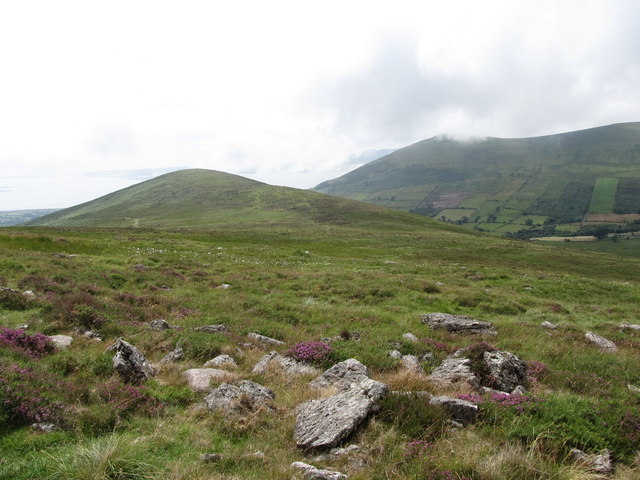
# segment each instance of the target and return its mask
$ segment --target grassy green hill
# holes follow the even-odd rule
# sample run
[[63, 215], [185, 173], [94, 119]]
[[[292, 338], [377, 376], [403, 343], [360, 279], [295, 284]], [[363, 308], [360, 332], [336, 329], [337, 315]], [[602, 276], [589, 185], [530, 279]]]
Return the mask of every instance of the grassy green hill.
[[543, 137], [512, 139], [492, 138], [470, 141], [458, 141], [437, 136], [405, 147], [336, 179], [327, 181], [315, 187], [316, 191], [397, 209], [415, 212], [451, 222], [500, 233], [505, 233], [548, 225], [558, 225], [567, 232], [575, 231], [582, 222], [606, 222], [621, 223], [638, 220], [640, 211], [640, 123], [626, 123]]
[[240, 226], [273, 225], [296, 227], [309, 224], [344, 225], [358, 225], [375, 224], [381, 228], [397, 228], [420, 221], [413, 214], [399, 215], [384, 208], [309, 191], [285, 187], [276, 187], [235, 175], [209, 170], [194, 169], [173, 172], [115, 192], [92, 201], [39, 218], [28, 224], [35, 226], [174, 228], [179, 227], [208, 227], [226, 224]]

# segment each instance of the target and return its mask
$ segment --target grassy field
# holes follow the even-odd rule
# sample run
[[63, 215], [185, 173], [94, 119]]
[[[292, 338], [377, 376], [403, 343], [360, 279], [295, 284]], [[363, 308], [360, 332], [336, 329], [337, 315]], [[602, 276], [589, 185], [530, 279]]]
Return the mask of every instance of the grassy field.
[[602, 214], [613, 213], [618, 183], [618, 178], [598, 178], [596, 180], [594, 189], [589, 207], [589, 213], [598, 214]]
[[[462, 429], [446, 426], [441, 412], [410, 396], [387, 400], [377, 414], [347, 442], [361, 445], [354, 462], [344, 459], [306, 460], [315, 465], [347, 472], [351, 479], [571, 479], [595, 477], [568, 459], [572, 446], [591, 452], [611, 448], [617, 467], [613, 479], [639, 478], [640, 396], [626, 385], [640, 386], [640, 334], [617, 327], [623, 323], [637, 323], [640, 316], [638, 273], [640, 260], [507, 240], [448, 227], [406, 222], [403, 227], [312, 225], [297, 228], [228, 226], [196, 230], [17, 228], [0, 230], [0, 286], [34, 291], [34, 298], [1, 296], [0, 326], [12, 328], [28, 323], [28, 333], [69, 334], [76, 339], [68, 350], [43, 354], [38, 360], [0, 341], [0, 380], [12, 387], [0, 389], [0, 479], [291, 479], [290, 462], [305, 460], [305, 453], [296, 449], [293, 438], [296, 405], [312, 397], [304, 379], [290, 380], [275, 372], [262, 375], [251, 374], [252, 365], [267, 351], [242, 345], [251, 331], [284, 340], [281, 352], [298, 343], [340, 336], [331, 345], [335, 361], [355, 357], [368, 366], [371, 376], [389, 384], [392, 390], [441, 392], [422, 377], [408, 375], [387, 352], [396, 347], [404, 353], [432, 353], [434, 359], [421, 364], [428, 372], [449, 353], [482, 339], [433, 331], [419, 321], [422, 314], [437, 311], [464, 314], [494, 323], [499, 335], [483, 339], [524, 358], [536, 371], [526, 401], [517, 408], [484, 402], [478, 423]], [[212, 414], [201, 408], [202, 396], [187, 389], [180, 372], [197, 366], [218, 353], [228, 353], [239, 363], [238, 376], [263, 383], [276, 393], [276, 410], [238, 418]], [[166, 366], [145, 387], [127, 387], [112, 373], [110, 355], [104, 351], [118, 337], [124, 337], [154, 362], [181, 343], [186, 357], [177, 364]], [[48, 413], [59, 428], [46, 434], [29, 427], [43, 402], [56, 408]], [[588, 329], [617, 342], [619, 352], [606, 354], [585, 340]], [[230, 333], [223, 335], [197, 333], [193, 326], [226, 323]], [[148, 322], [161, 317], [177, 328], [161, 331], [149, 329]], [[92, 328], [105, 339], [100, 343], [78, 334], [76, 328]], [[198, 455], [213, 452], [222, 455], [219, 462], [202, 463]], [[404, 332], [413, 332], [421, 341], [414, 345], [401, 339]], [[560, 327], [551, 333], [539, 327], [545, 319]], [[16, 401], [26, 403], [27, 410], [13, 410]]]

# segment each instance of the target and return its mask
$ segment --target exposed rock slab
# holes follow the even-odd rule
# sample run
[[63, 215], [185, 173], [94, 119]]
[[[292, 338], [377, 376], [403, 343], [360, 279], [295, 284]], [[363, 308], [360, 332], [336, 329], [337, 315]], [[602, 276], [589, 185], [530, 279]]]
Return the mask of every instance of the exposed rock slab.
[[213, 411], [222, 410], [228, 413], [240, 413], [247, 410], [258, 410], [259, 408], [271, 406], [275, 397], [273, 391], [257, 383], [248, 380], [244, 380], [235, 385], [225, 383], [214, 389], [204, 399], [208, 409]]
[[478, 406], [471, 402], [465, 400], [453, 398], [445, 396], [432, 397], [429, 404], [442, 406], [449, 416], [454, 420], [465, 426], [476, 421], [478, 413]]
[[305, 479], [310, 480], [347, 480], [347, 475], [337, 471], [323, 469], [319, 469], [314, 466], [301, 462], [294, 462], [291, 466], [292, 469], [300, 472]]
[[494, 381], [492, 387], [504, 392], [511, 392], [517, 387], [523, 385], [527, 382], [527, 376], [528, 368], [526, 363], [518, 357], [512, 353], [507, 351], [502, 351], [488, 352], [483, 353], [483, 361], [488, 368], [490, 374]]
[[261, 374], [266, 372], [271, 368], [275, 368], [281, 370], [290, 376], [298, 376], [312, 374], [318, 374], [319, 370], [311, 366], [282, 355], [277, 352], [272, 351], [261, 358], [252, 369], [252, 373], [257, 374]]
[[266, 336], [256, 333], [247, 333], [247, 337], [251, 340], [262, 344], [271, 345], [285, 345], [285, 342]]
[[615, 343], [601, 336], [589, 331], [585, 333], [585, 337], [591, 342], [597, 346], [604, 351], [613, 352], [617, 351], [617, 347]]
[[339, 363], [333, 366], [324, 372], [318, 377], [311, 381], [309, 385], [313, 388], [323, 388], [334, 387], [340, 390], [348, 390], [353, 383], [359, 383], [368, 378], [367, 367], [357, 360], [352, 358]]
[[134, 346], [118, 337], [117, 341], [107, 350], [116, 352], [113, 358], [113, 366], [116, 371], [124, 381], [134, 383], [141, 383], [151, 378], [155, 375], [155, 371], [141, 352]]
[[386, 394], [388, 390], [387, 385], [368, 378], [345, 390], [324, 399], [309, 401], [298, 406], [294, 436], [297, 446], [304, 449], [324, 449], [334, 447], [342, 440], [350, 435], [375, 409], [378, 403]]
[[73, 341], [73, 337], [66, 335], [53, 335], [49, 337], [49, 338], [54, 345], [56, 349], [65, 349], [69, 347]]
[[158, 363], [160, 364], [177, 362], [184, 358], [184, 351], [182, 347], [178, 345], [174, 350], [163, 357]]
[[467, 358], [450, 356], [444, 359], [441, 365], [435, 368], [427, 378], [431, 381], [444, 387], [459, 387], [475, 389], [480, 388], [480, 382], [478, 378], [473, 372], [471, 368], [471, 360]]
[[422, 322], [427, 324], [434, 329], [444, 329], [450, 332], [455, 333], [490, 334], [496, 334], [496, 330], [491, 323], [477, 320], [468, 317], [455, 315], [444, 313], [430, 313], [422, 316]]
[[211, 368], [218, 367], [223, 368], [234, 369], [238, 368], [238, 366], [234, 359], [230, 356], [225, 354], [221, 354], [212, 359], [207, 361], [203, 366], [205, 368]]
[[196, 368], [187, 370], [182, 374], [188, 385], [191, 389], [197, 392], [201, 392], [208, 391], [210, 388], [212, 383], [216, 381], [228, 381], [234, 379], [235, 375], [223, 370], [211, 368]]
[[197, 331], [208, 333], [224, 333], [228, 331], [228, 328], [226, 324], [218, 324], [216, 325], [207, 325], [193, 328], [196, 332]]

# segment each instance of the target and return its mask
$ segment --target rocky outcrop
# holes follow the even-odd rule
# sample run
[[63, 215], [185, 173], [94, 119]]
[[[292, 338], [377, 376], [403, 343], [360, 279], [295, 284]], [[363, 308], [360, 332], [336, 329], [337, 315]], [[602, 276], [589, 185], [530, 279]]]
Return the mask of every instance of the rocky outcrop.
[[223, 370], [211, 368], [196, 368], [187, 370], [182, 374], [188, 385], [191, 389], [197, 392], [204, 392], [209, 390], [213, 382], [228, 381], [238, 377], [234, 374]]
[[342, 440], [350, 435], [375, 409], [379, 401], [386, 395], [388, 388], [385, 384], [367, 378], [349, 388], [327, 398], [307, 402], [298, 406], [294, 437], [298, 447], [304, 449], [324, 449], [334, 447]]
[[208, 409], [214, 411], [221, 410], [228, 414], [246, 412], [247, 410], [252, 411], [271, 406], [275, 397], [273, 391], [257, 383], [247, 380], [243, 380], [236, 384], [229, 384], [225, 383], [212, 390], [204, 399]]
[[453, 333], [496, 334], [495, 328], [490, 323], [473, 319], [463, 316], [453, 315], [445, 313], [430, 313], [422, 316], [422, 322], [427, 324], [430, 328], [437, 329], [443, 329]]
[[184, 352], [183, 348], [178, 344], [175, 349], [171, 352], [163, 357], [158, 363], [160, 364], [177, 362], [184, 358]]
[[237, 369], [238, 366], [234, 359], [230, 356], [225, 354], [221, 354], [212, 359], [207, 361], [203, 366], [205, 368], [213, 368], [217, 367], [231, 369]]
[[207, 325], [193, 328], [196, 332], [197, 331], [208, 333], [225, 333], [229, 330], [226, 324], [218, 324], [216, 325]]
[[525, 362], [511, 352], [503, 351], [488, 352], [488, 351], [483, 353], [483, 360], [489, 371], [489, 374], [493, 381], [493, 385], [486, 385], [504, 392], [512, 392], [516, 387], [526, 385], [528, 369]]
[[340, 390], [346, 390], [350, 388], [351, 384], [360, 382], [368, 378], [367, 367], [357, 360], [352, 358], [339, 363], [333, 366], [324, 372], [318, 377], [310, 382], [310, 387], [319, 389], [322, 388], [334, 387]]
[[132, 383], [141, 383], [151, 378], [155, 375], [155, 371], [141, 352], [137, 348], [120, 338], [118, 338], [114, 344], [107, 351], [116, 351], [113, 360], [113, 366], [115, 370], [124, 381]]
[[311, 366], [301, 362], [298, 362], [291, 358], [283, 356], [276, 352], [272, 351], [261, 358], [252, 369], [252, 373], [257, 374], [261, 374], [267, 372], [272, 368], [281, 370], [288, 376], [315, 375], [319, 374], [319, 370]]
[[617, 347], [615, 343], [601, 336], [589, 331], [585, 333], [585, 337], [591, 342], [597, 346], [604, 351], [613, 352], [617, 351]]
[[467, 358], [457, 357], [452, 356], [446, 358], [441, 365], [435, 368], [427, 378], [434, 383], [442, 387], [449, 388], [449, 387], [475, 390], [480, 388], [480, 381], [471, 368], [471, 360]]
[[55, 335], [48, 337], [54, 345], [57, 350], [65, 349], [69, 347], [73, 341], [73, 337], [66, 335]]
[[291, 466], [292, 469], [300, 472], [305, 479], [310, 480], [345, 480], [349, 477], [343, 473], [331, 470], [319, 469], [314, 466], [301, 462], [294, 462]]
[[252, 341], [262, 344], [271, 345], [285, 345], [285, 342], [266, 336], [256, 333], [247, 333], [247, 337]]

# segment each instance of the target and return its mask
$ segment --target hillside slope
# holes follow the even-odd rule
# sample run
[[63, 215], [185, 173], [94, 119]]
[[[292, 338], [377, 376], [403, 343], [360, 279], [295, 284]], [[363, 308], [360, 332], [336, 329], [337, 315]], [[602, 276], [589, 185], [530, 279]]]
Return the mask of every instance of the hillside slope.
[[[607, 221], [607, 215], [618, 214], [636, 215], [640, 210], [640, 170], [640, 123], [626, 123], [561, 134], [530, 138], [511, 139], [493, 138], [463, 142], [441, 137], [434, 137], [403, 148], [338, 178], [320, 184], [313, 190], [397, 209], [411, 211], [453, 222], [504, 233], [526, 227], [547, 224], [568, 224], [588, 220]], [[629, 217], [615, 220], [620, 221], [636, 219]], [[590, 218], [590, 214], [598, 214], [598, 218]]]
[[33, 221], [28, 225], [37, 226], [89, 227], [150, 227], [154, 228], [201, 227], [226, 224], [235, 226], [324, 224], [357, 225], [373, 223], [397, 228], [406, 223], [427, 225], [420, 217], [409, 214], [400, 215], [393, 211], [368, 204], [292, 188], [272, 186], [242, 177], [212, 170], [193, 169], [173, 172], [112, 193], [86, 203], [62, 210]]

